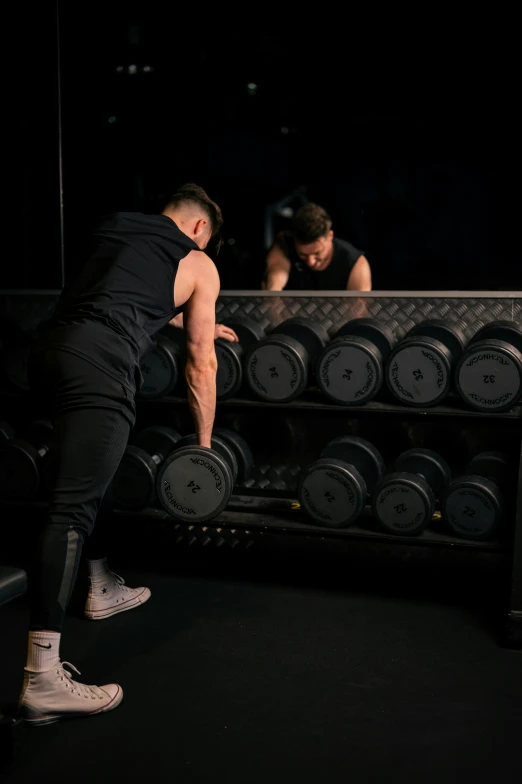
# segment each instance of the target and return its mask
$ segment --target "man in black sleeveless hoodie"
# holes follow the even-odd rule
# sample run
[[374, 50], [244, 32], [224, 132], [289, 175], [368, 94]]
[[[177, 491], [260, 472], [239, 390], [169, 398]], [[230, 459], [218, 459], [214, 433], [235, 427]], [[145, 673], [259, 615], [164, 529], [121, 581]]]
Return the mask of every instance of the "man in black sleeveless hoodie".
[[[123, 694], [120, 685], [89, 686], [73, 679], [70, 669], [78, 671], [60, 658], [60, 640], [66, 609], [75, 583], [83, 544], [96, 540], [91, 535], [97, 518], [111, 509], [110, 485], [124, 452], [135, 417], [135, 394], [141, 381], [139, 360], [151, 345], [151, 337], [169, 322], [178, 326], [181, 313], [185, 330], [187, 398], [200, 447], [210, 447], [215, 413], [217, 364], [214, 345], [215, 337], [237, 340], [234, 331], [215, 323], [215, 304], [220, 290], [219, 274], [210, 256], [203, 252], [210, 241], [219, 242], [222, 212], [202, 188], [188, 182], [173, 195], [162, 214], [118, 213], [105, 219], [93, 233], [87, 260], [75, 280], [64, 288], [54, 314], [43, 330], [30, 363], [30, 372], [39, 393], [50, 397], [53, 427], [47, 520], [37, 547], [30, 587], [32, 603], [24, 680], [19, 703], [21, 714], [30, 725], [48, 724], [64, 718], [86, 716], [111, 710], [121, 703]], [[85, 611], [86, 617], [100, 619], [142, 605], [150, 596], [149, 588], [130, 588], [108, 568], [103, 551], [96, 552], [96, 544], [88, 556], [90, 588]]]
[[269, 291], [292, 290], [310, 291], [347, 290], [371, 291], [372, 285], [370, 265], [363, 252], [348, 242], [334, 236], [331, 217], [320, 205], [308, 203], [298, 209], [292, 219], [291, 230], [279, 232], [267, 254], [265, 272], [262, 288]]

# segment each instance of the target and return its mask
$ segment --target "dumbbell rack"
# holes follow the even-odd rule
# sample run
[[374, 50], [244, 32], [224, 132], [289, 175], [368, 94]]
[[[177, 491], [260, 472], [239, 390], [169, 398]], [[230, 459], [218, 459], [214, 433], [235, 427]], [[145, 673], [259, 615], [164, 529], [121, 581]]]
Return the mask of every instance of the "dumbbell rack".
[[[248, 442], [255, 457], [255, 474], [243, 487], [236, 487], [226, 510], [200, 528], [181, 525], [160, 508], [146, 509], [131, 516], [158, 522], [173, 531], [176, 539], [184, 534], [191, 541], [251, 541], [268, 533], [324, 542], [390, 547], [407, 553], [422, 547], [443, 554], [460, 550], [480, 559], [481, 554], [499, 556], [509, 573], [510, 592], [507, 603], [505, 644], [522, 650], [522, 405], [497, 413], [481, 412], [468, 407], [455, 392], [441, 404], [427, 408], [408, 408], [382, 395], [362, 406], [341, 406], [329, 401], [312, 387], [298, 398], [286, 403], [268, 403], [248, 394], [218, 402], [216, 425], [235, 428]], [[466, 459], [463, 433], [475, 435], [478, 442], [492, 433], [508, 450], [518, 467], [519, 477], [507, 523], [495, 538], [484, 541], [463, 540], [448, 532], [438, 521], [415, 537], [399, 537], [379, 529], [368, 508], [360, 519], [345, 529], [329, 529], [313, 524], [300, 512], [296, 494], [297, 478], [302, 468], [316, 458], [325, 441], [344, 432], [361, 435], [381, 447], [388, 445], [390, 460], [404, 449], [417, 445], [434, 448], [453, 456], [462, 466]], [[235, 316], [245, 316], [258, 322], [267, 332], [286, 319], [298, 316], [319, 320], [331, 333], [346, 320], [363, 317], [418, 323], [428, 319], [446, 319], [466, 326], [470, 337], [479, 327], [499, 318], [522, 322], [522, 294], [462, 292], [372, 292], [361, 295], [351, 292], [237, 292], [222, 292], [217, 303], [217, 320], [222, 322]], [[169, 425], [186, 434], [194, 428], [184, 397], [166, 397], [161, 399], [137, 401], [138, 428], [154, 424]], [[38, 295], [44, 318], [50, 308], [46, 297]], [[33, 320], [35, 309], [21, 299], [20, 314], [29, 310]], [[11, 312], [18, 306], [10, 297]], [[130, 516], [124, 511], [115, 514]]]
[[[374, 520], [368, 507], [357, 522], [344, 529], [330, 529], [314, 524], [299, 509], [296, 491], [297, 479], [302, 468], [314, 458], [327, 439], [344, 432], [366, 436], [376, 444], [380, 435], [402, 443], [402, 448], [389, 449], [390, 458], [402, 450], [417, 445], [415, 439], [422, 438], [424, 446], [431, 447], [436, 437], [440, 451], [455, 455], [465, 462], [465, 438], [444, 450], [444, 432], [450, 440], [458, 433], [476, 434], [478, 441], [493, 430], [516, 461], [522, 487], [522, 405], [499, 413], [481, 412], [468, 407], [455, 391], [440, 404], [426, 408], [407, 408], [384, 393], [363, 406], [342, 406], [330, 402], [315, 388], [311, 388], [293, 401], [282, 403], [264, 402], [245, 390], [242, 396], [218, 402], [216, 423], [237, 429], [248, 440], [256, 459], [255, 473], [251, 479], [235, 489], [226, 510], [206, 526], [248, 532], [265, 532], [337, 540], [392, 544], [407, 549], [424, 547], [496, 554], [505, 558], [512, 569], [511, 592], [505, 644], [522, 649], [522, 493], [516, 500], [509, 513], [513, 518], [494, 538], [483, 541], [460, 539], [444, 528], [440, 520], [435, 519], [432, 526], [416, 537], [400, 537], [383, 531]], [[224, 321], [233, 316], [245, 316], [258, 321], [267, 332], [285, 319], [300, 316], [317, 319], [330, 331], [349, 319], [365, 316], [415, 323], [434, 318], [445, 318], [465, 326], [469, 336], [482, 325], [497, 319], [522, 320], [522, 299], [507, 295], [486, 296], [472, 292], [454, 294], [411, 293], [403, 294], [372, 293], [361, 297], [352, 293], [270, 292], [223, 292], [218, 301], [217, 320]], [[189, 429], [185, 398], [170, 397], [139, 407], [139, 417], [144, 425], [164, 419], [168, 409], [169, 424]], [[141, 513], [161, 520], [169, 517], [161, 509]], [[415, 432], [408, 442], [407, 430]]]

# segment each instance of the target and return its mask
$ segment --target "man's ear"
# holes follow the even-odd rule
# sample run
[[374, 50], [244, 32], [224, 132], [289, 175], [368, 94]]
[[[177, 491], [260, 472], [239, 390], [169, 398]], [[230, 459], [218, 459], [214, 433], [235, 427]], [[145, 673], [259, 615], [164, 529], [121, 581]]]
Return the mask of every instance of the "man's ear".
[[199, 237], [204, 235], [206, 228], [207, 224], [207, 220], [203, 218], [197, 220], [194, 228], [194, 232], [195, 236]]

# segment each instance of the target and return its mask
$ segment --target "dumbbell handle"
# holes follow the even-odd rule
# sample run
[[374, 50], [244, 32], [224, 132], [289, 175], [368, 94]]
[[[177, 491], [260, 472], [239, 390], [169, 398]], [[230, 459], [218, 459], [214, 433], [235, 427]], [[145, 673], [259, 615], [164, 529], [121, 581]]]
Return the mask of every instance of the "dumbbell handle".
[[49, 452], [51, 448], [49, 445], [44, 444], [37, 448], [34, 444], [24, 439], [19, 440], [25, 445], [29, 446], [31, 449], [35, 449], [37, 453], [40, 458], [44, 458]]
[[167, 456], [168, 455], [164, 455], [161, 453], [157, 452], [153, 454], [146, 452], [146, 450], [142, 450], [147, 454], [148, 454], [151, 460], [158, 466], [162, 463]]

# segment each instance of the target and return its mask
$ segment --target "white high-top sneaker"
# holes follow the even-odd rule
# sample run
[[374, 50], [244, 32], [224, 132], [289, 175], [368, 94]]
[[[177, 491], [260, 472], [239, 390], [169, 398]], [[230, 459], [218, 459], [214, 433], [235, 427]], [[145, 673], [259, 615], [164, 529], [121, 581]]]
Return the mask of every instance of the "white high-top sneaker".
[[79, 674], [78, 670], [68, 662], [60, 662], [50, 670], [39, 672], [30, 672], [25, 670], [22, 690], [19, 702], [19, 713], [29, 725], [40, 725], [53, 723], [63, 719], [88, 716], [109, 711], [117, 707], [123, 699], [123, 691], [118, 684], [108, 684], [100, 687], [84, 684], [73, 680], [71, 673], [65, 669], [66, 665]]
[[124, 579], [111, 571], [102, 575], [98, 575], [89, 578], [90, 586], [85, 608], [85, 616], [90, 619], [103, 619], [124, 611], [132, 609], [146, 602], [151, 597], [151, 591], [148, 587], [131, 588], [125, 585]]

